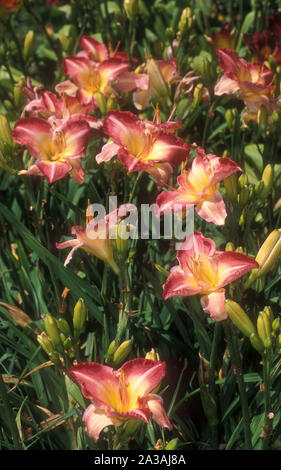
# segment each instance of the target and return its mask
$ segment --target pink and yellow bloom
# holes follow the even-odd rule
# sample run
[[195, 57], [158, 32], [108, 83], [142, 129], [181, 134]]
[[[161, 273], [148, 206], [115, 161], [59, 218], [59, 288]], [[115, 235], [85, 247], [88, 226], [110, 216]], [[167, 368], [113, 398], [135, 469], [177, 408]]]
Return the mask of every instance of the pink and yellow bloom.
[[103, 132], [113, 140], [102, 147], [101, 153], [96, 156], [97, 163], [105, 162], [117, 155], [122, 164], [126, 167], [129, 173], [133, 172], [144, 171], [148, 172], [156, 181], [159, 187], [166, 181], [172, 172], [172, 166], [177, 167], [181, 162], [189, 157], [189, 146], [180, 138], [176, 137], [173, 133], [180, 126], [180, 122], [176, 122], [156, 123], [148, 121], [141, 121], [139, 117], [130, 112], [122, 111], [111, 111], [104, 120], [103, 127]]
[[177, 179], [179, 185], [177, 189], [170, 191], [164, 191], [159, 194], [156, 200], [156, 205], [159, 206], [158, 215], [191, 207], [194, 207], [199, 216], [208, 222], [212, 222], [217, 225], [223, 225], [227, 215], [224, 202], [221, 194], [219, 190], [219, 183], [226, 178], [235, 172], [243, 170], [234, 162], [227, 158], [221, 158], [211, 154], [205, 154], [203, 149], [197, 147], [197, 155], [193, 160], [191, 168], [187, 170], [183, 167], [180, 175]]
[[237, 54], [233, 51], [228, 49], [218, 49], [217, 52], [221, 69], [223, 70], [224, 74], [215, 87], [215, 94], [219, 96], [226, 94], [234, 94], [241, 99], [250, 111], [255, 112], [259, 110], [262, 105], [270, 112], [276, 107], [274, 98], [275, 88], [273, 84], [273, 75], [271, 71], [261, 63], [257, 62], [247, 62], [243, 59], [239, 58]]
[[56, 89], [57, 91], [77, 98], [82, 105], [91, 105], [98, 106], [97, 99], [98, 92], [107, 97], [115, 93], [111, 85], [121, 73], [127, 70], [129, 66], [128, 62], [116, 58], [112, 58], [100, 62], [96, 62], [84, 57], [79, 57], [68, 57], [63, 60], [63, 69], [65, 74], [72, 78], [73, 82], [67, 80], [57, 85]]
[[95, 220], [89, 210], [87, 211], [86, 222], [86, 228], [79, 226], [72, 227], [72, 233], [77, 238], [56, 244], [56, 248], [59, 249], [72, 248], [67, 257], [64, 264], [66, 266], [70, 261], [75, 251], [80, 248], [87, 252], [108, 263], [116, 274], [119, 274], [120, 270], [115, 260], [114, 251], [115, 247], [114, 245], [118, 232], [118, 223], [125, 217], [127, 213], [135, 209], [135, 206], [129, 204], [125, 204], [111, 212], [103, 218], [99, 220]]
[[213, 240], [205, 237], [198, 230], [193, 234], [189, 234], [181, 244], [177, 252], [177, 258], [179, 265], [172, 267], [170, 273], [164, 285], [163, 296], [165, 300], [171, 297], [178, 296], [191, 296], [201, 294], [201, 303], [204, 310], [210, 314], [211, 318], [217, 321], [221, 321], [227, 318], [227, 314], [225, 310], [225, 286], [238, 279], [251, 270], [258, 267], [258, 263], [252, 258], [240, 253], [228, 251], [218, 251]]
[[22, 118], [16, 123], [13, 129], [13, 139], [19, 144], [25, 146], [31, 155], [37, 161], [29, 169], [20, 171], [18, 174], [46, 176], [49, 182], [51, 183], [62, 178], [68, 173], [76, 181], [80, 183], [84, 182], [84, 172], [83, 172], [80, 159], [85, 156], [88, 143], [92, 136], [92, 131], [87, 122], [78, 120], [74, 118], [64, 121], [57, 120], [49, 121], [38, 117]]
[[102, 365], [97, 363], [82, 363], [71, 368], [70, 372], [80, 386], [84, 397], [92, 400], [92, 404], [85, 410], [83, 417], [86, 427], [87, 434], [95, 440], [98, 440], [101, 432], [106, 426], [113, 426], [117, 427], [129, 421], [134, 420], [142, 421], [148, 424], [151, 418], [161, 426], [171, 429], [172, 426], [163, 406], [163, 401], [161, 397], [153, 392], [165, 375], [165, 363], [146, 359], [134, 359], [124, 363], [119, 370], [115, 371], [111, 367]]

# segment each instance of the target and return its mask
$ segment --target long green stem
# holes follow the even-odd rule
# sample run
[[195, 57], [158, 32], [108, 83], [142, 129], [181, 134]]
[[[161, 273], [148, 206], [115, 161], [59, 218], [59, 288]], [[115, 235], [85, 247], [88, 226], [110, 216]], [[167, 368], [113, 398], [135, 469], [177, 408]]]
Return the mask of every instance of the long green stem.
[[267, 351], [264, 355], [263, 366], [263, 374], [264, 396], [264, 416], [262, 440], [262, 449], [267, 450], [271, 448], [272, 426], [272, 419], [270, 415], [271, 409], [271, 398], [270, 400], [271, 380], [270, 374], [271, 366], [271, 353]]
[[237, 343], [237, 339], [234, 334], [228, 321], [228, 320], [224, 323], [224, 328], [227, 341], [236, 378], [238, 386], [241, 405], [243, 420], [244, 433], [245, 445], [245, 450], [251, 450], [252, 448], [251, 436], [250, 423], [250, 417], [249, 410], [248, 401], [242, 368], [242, 362], [240, 356], [240, 352]]

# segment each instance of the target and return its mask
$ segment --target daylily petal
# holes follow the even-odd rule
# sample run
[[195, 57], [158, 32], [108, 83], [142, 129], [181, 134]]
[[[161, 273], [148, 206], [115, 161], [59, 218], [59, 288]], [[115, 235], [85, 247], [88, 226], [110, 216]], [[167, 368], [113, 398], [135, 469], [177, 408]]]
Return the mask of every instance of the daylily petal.
[[217, 225], [224, 225], [227, 214], [222, 196], [219, 191], [215, 191], [215, 192], [200, 204], [195, 209], [199, 216], [208, 222], [212, 222]]
[[107, 48], [104, 44], [98, 41], [94, 38], [90, 36], [82, 36], [79, 41], [79, 46], [83, 48], [87, 53], [90, 59], [97, 61], [102, 61], [107, 60], [109, 56]]
[[84, 411], [83, 420], [85, 424], [87, 434], [96, 441], [97, 441], [99, 437], [102, 430], [106, 427], [114, 424], [114, 422], [111, 418], [106, 415], [104, 411], [97, 408], [92, 404]]
[[223, 75], [215, 86], [214, 91], [215, 95], [220, 96], [224, 94], [232, 94], [238, 91], [239, 91], [240, 87], [238, 82], [236, 80], [232, 79], [225, 75]]
[[164, 300], [174, 296], [186, 296], [195, 295], [201, 292], [201, 288], [198, 284], [193, 275], [192, 272], [187, 269], [183, 270], [180, 266], [175, 266], [171, 268], [170, 274], [167, 279], [164, 285], [163, 292], [163, 296]]
[[147, 90], [148, 88], [149, 83], [149, 79], [148, 75], [143, 73], [128, 72], [124, 72], [117, 76], [118, 77], [115, 84], [117, 89], [121, 92], [124, 93], [128, 93], [136, 89], [136, 88], [142, 90]]
[[138, 397], [142, 397], [146, 395], [154, 389], [160, 382], [164, 378], [165, 374], [165, 363], [158, 361], [152, 361], [148, 359], [134, 359], [127, 362], [120, 368], [118, 372], [123, 374], [127, 385], [128, 394], [131, 399], [130, 408], [134, 408], [134, 405]]
[[150, 410], [152, 414], [152, 419], [160, 425], [169, 429], [172, 429], [172, 425], [169, 419], [163, 406], [163, 399], [159, 396], [154, 394], [150, 394], [147, 398], [147, 403]]
[[219, 252], [216, 258], [217, 268], [218, 266], [217, 275], [218, 287], [223, 287], [231, 282], [236, 280], [253, 269], [258, 268], [259, 266], [255, 259], [243, 254], [235, 252]]
[[34, 117], [24, 118], [17, 121], [14, 127], [12, 132], [13, 138], [18, 144], [26, 146], [31, 155], [37, 158], [43, 158], [42, 149], [49, 148], [51, 143], [52, 128], [50, 122], [42, 118]]
[[100, 153], [96, 155], [96, 160], [98, 164], [109, 161], [115, 156], [119, 153], [118, 152], [119, 148], [121, 147], [113, 142], [109, 142], [103, 146], [101, 151]]
[[156, 182], [158, 189], [160, 189], [164, 184], [168, 182], [169, 178], [172, 174], [173, 170], [172, 166], [168, 163], [157, 163], [159, 164], [155, 164], [151, 167], [145, 170], [148, 173], [153, 177]]
[[70, 372], [78, 383], [85, 398], [91, 398], [95, 404], [103, 403], [109, 406], [119, 400], [119, 380], [111, 367], [91, 362], [83, 362], [70, 369]]
[[152, 97], [151, 93], [149, 90], [145, 90], [139, 89], [140, 90], [136, 90], [133, 94], [133, 102], [136, 109], [141, 110], [145, 109], [148, 105]]
[[58, 162], [40, 161], [36, 164], [40, 170], [47, 178], [49, 182], [50, 183], [51, 183], [64, 177], [72, 168], [72, 166], [67, 162]]
[[225, 291], [223, 288], [222, 290], [213, 292], [200, 298], [204, 311], [205, 311], [209, 313], [211, 318], [216, 321], [221, 321], [226, 319], [227, 315], [224, 304], [225, 304]]

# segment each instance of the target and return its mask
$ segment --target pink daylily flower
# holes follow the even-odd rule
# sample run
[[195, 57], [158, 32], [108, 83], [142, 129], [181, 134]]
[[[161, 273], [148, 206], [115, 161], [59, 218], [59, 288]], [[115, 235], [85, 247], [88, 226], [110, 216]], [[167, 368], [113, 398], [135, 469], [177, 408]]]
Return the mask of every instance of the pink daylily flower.
[[177, 70], [177, 64], [175, 59], [171, 60], [156, 60], [149, 58], [143, 68], [145, 73], [133, 72], [126, 72], [120, 75], [116, 81], [116, 87], [120, 92], [127, 93], [136, 90], [133, 94], [133, 101], [136, 108], [142, 110], [147, 107], [152, 98], [159, 100], [166, 97], [166, 98], [170, 96], [170, 87], [172, 83], [179, 80], [180, 76]]
[[77, 97], [80, 103], [84, 105], [93, 105], [97, 108], [97, 94], [102, 93], [105, 97], [115, 93], [111, 85], [111, 83], [115, 81], [120, 74], [129, 68], [129, 63], [116, 58], [112, 58], [100, 62], [96, 62], [84, 57], [79, 57], [68, 57], [63, 60], [63, 69], [65, 74], [72, 78], [73, 82], [67, 80], [61, 83], [56, 88], [57, 91], [66, 93], [71, 96]]
[[96, 156], [97, 163], [109, 161], [113, 157], [117, 155], [122, 164], [126, 167], [129, 173], [143, 170], [151, 174], [156, 181], [159, 187], [166, 181], [172, 172], [172, 166], [176, 167], [184, 160], [189, 157], [189, 146], [182, 139], [175, 136], [172, 132], [181, 125], [179, 122], [155, 123], [148, 121], [141, 121], [137, 116], [130, 112], [122, 111], [111, 111], [104, 120], [103, 126], [103, 130], [112, 140], [103, 147], [101, 153]]
[[215, 242], [211, 239], [204, 237], [202, 233], [197, 231], [193, 234], [189, 234], [181, 244], [177, 252], [177, 258], [179, 265], [172, 267], [169, 275], [164, 285], [163, 296], [165, 300], [171, 297], [178, 296], [191, 296], [199, 294], [202, 295], [201, 302], [204, 310], [209, 313], [212, 319], [216, 321], [221, 321], [227, 318], [227, 314], [224, 307], [225, 297], [225, 286], [238, 279], [251, 270], [258, 267], [258, 263], [252, 258], [243, 254], [229, 251], [225, 252], [216, 250]]
[[75, 120], [86, 121], [92, 129], [99, 130], [102, 126], [102, 121], [88, 114], [94, 107], [92, 104], [84, 105], [80, 103], [76, 97], [73, 97], [66, 94], [59, 96], [49, 91], [41, 91], [35, 88], [30, 88], [24, 87], [23, 88], [29, 99], [22, 112], [22, 117], [40, 117], [51, 120], [55, 119], [58, 120], [66, 120], [75, 117]]
[[79, 226], [72, 227], [72, 234], [76, 236], [76, 238], [60, 243], [56, 243], [56, 248], [59, 249], [72, 248], [65, 261], [64, 266], [68, 264], [72, 258], [75, 251], [80, 248], [87, 252], [108, 263], [116, 274], [119, 274], [120, 270], [114, 258], [114, 241], [118, 230], [117, 225], [120, 220], [125, 217], [128, 212], [135, 210], [135, 206], [131, 204], [122, 204], [117, 210], [112, 211], [101, 220], [95, 220], [91, 214], [87, 210], [86, 223], [86, 228]]
[[162, 397], [152, 392], [159, 384], [165, 375], [165, 363], [146, 359], [134, 359], [124, 363], [120, 369], [115, 371], [110, 367], [95, 363], [89, 363], [85, 362], [71, 368], [70, 372], [81, 387], [84, 397], [92, 400], [92, 404], [85, 410], [83, 417], [86, 427], [87, 434], [96, 441], [98, 440], [101, 432], [106, 426], [119, 426], [125, 423], [129, 420], [138, 420], [143, 421], [148, 424], [151, 417], [154, 420], [161, 426], [171, 429], [172, 425], [164, 409]]
[[50, 183], [63, 178], [68, 172], [73, 179], [79, 183], [84, 182], [84, 173], [82, 169], [80, 159], [85, 156], [88, 143], [92, 136], [92, 131], [87, 122], [78, 120], [74, 118], [64, 121], [49, 121], [38, 117], [22, 118], [16, 123], [13, 129], [13, 138], [17, 143], [26, 147], [29, 152], [37, 161], [27, 170], [21, 170], [18, 174], [46, 176]]
[[172, 191], [164, 191], [159, 194], [156, 200], [156, 204], [158, 207], [157, 216], [168, 212], [180, 210], [194, 206], [198, 215], [208, 222], [212, 222], [217, 225], [223, 225], [227, 215], [224, 202], [221, 194], [219, 190], [219, 183], [226, 178], [235, 172], [242, 171], [240, 167], [229, 158], [221, 158], [211, 154], [206, 155], [203, 149], [197, 147], [197, 155], [193, 160], [191, 168], [187, 170], [183, 167], [180, 175], [177, 179], [179, 187]]
[[219, 96], [226, 94], [234, 94], [245, 103], [249, 110], [255, 112], [259, 110], [262, 105], [268, 110], [272, 111], [276, 107], [274, 97], [275, 88], [273, 85], [273, 73], [261, 63], [257, 62], [247, 62], [243, 59], [239, 58], [235, 52], [229, 49], [217, 49], [217, 53], [220, 65], [224, 73], [215, 87], [215, 94]]

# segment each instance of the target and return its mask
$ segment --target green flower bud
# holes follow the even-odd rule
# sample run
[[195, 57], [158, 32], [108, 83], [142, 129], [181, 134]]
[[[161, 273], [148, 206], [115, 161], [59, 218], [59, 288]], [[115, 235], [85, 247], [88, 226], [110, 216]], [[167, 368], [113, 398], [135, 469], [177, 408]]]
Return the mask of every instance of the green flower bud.
[[110, 344], [108, 348], [108, 350], [106, 356], [106, 362], [111, 362], [115, 352], [117, 349], [119, 345], [119, 341], [115, 340], [113, 340]]
[[67, 321], [63, 318], [59, 318], [58, 320], [57, 318], [57, 325], [59, 329], [64, 335], [66, 337], [71, 336], [71, 330], [69, 325]]
[[117, 230], [116, 247], [120, 260], [124, 260], [127, 256], [129, 243], [128, 244], [129, 233], [127, 223], [121, 220], [118, 224], [117, 226]]
[[248, 176], [245, 174], [241, 174], [238, 179], [238, 182], [241, 189], [242, 189], [246, 186], [248, 186]]
[[239, 204], [242, 208], [246, 206], [246, 205], [249, 201], [250, 197], [250, 194], [249, 187], [246, 186], [242, 188], [239, 195], [238, 196], [238, 200]]
[[13, 151], [14, 147], [14, 141], [13, 141], [11, 128], [8, 120], [4, 114], [0, 115], [0, 151], [3, 155], [5, 157], [6, 155], [10, 155]]
[[252, 345], [259, 353], [263, 353], [264, 349], [264, 347], [263, 343], [259, 337], [256, 333], [252, 333], [250, 336], [250, 341]]
[[260, 192], [259, 195], [260, 200], [261, 199], [266, 199], [270, 193], [272, 189], [274, 180], [274, 169], [273, 165], [269, 164], [264, 168], [262, 176], [263, 188]]
[[281, 333], [280, 333], [277, 338], [276, 341], [276, 345], [277, 349], [281, 354]]
[[124, 9], [129, 20], [131, 21], [134, 19], [138, 12], [138, 0], [124, 0], [123, 7], [124, 5]]
[[266, 131], [268, 124], [268, 114], [267, 110], [264, 105], [261, 105], [257, 115], [257, 120], [259, 128], [262, 131]]
[[118, 347], [113, 356], [113, 365], [118, 365], [123, 362], [130, 353], [132, 350], [132, 345], [133, 343], [131, 339], [125, 341]]
[[251, 320], [244, 310], [241, 308], [239, 304], [229, 299], [225, 301], [225, 309], [228, 315], [228, 316], [235, 325], [245, 336], [250, 337], [252, 333], [255, 333], [256, 331], [255, 327]]
[[274, 317], [271, 307], [267, 306], [265, 307], [264, 308], [263, 313], [267, 316], [270, 323], [271, 326], [274, 320]]
[[27, 60], [32, 54], [34, 46], [35, 38], [35, 36], [34, 31], [30, 30], [26, 35], [24, 41], [24, 49], [23, 53], [24, 55], [24, 59]]
[[225, 113], [225, 119], [228, 126], [230, 130], [233, 130], [235, 126], [238, 113], [238, 110], [235, 108], [231, 108], [233, 109], [228, 109]]
[[279, 317], [277, 319], [276, 317], [272, 323], [272, 329], [274, 333], [275, 333], [279, 332], [281, 323], [281, 321]]
[[281, 229], [274, 229], [269, 235], [261, 247], [256, 257], [256, 261], [257, 261], [260, 267], [259, 269], [255, 270], [256, 277], [260, 277], [264, 275], [274, 266], [278, 259], [281, 253]]
[[191, 27], [192, 27], [193, 22], [193, 18], [191, 9], [188, 7], [182, 11], [182, 12], [178, 25], [178, 29], [180, 37], [182, 37], [186, 35]]
[[81, 297], [76, 304], [74, 308], [73, 320], [74, 338], [74, 339], [78, 339], [83, 329], [86, 319], [86, 315], [87, 311], [86, 306], [84, 301]]
[[58, 328], [57, 325], [56, 320], [51, 314], [47, 314], [44, 319], [45, 328], [48, 335], [52, 341], [55, 348], [58, 352], [62, 354], [63, 352], [63, 348], [60, 337], [60, 333]]
[[43, 332], [39, 335], [37, 335], [36, 339], [42, 348], [46, 353], [48, 356], [52, 353], [55, 352], [54, 346], [51, 340], [48, 335], [47, 336], [45, 332]]
[[271, 325], [270, 321], [268, 317], [264, 312], [260, 312], [257, 319], [257, 328], [258, 334], [264, 345], [265, 345], [266, 340], [270, 339], [271, 337]]
[[26, 101], [26, 96], [21, 87], [17, 85], [21, 85], [25, 82], [24, 81], [20, 81], [14, 88], [14, 100], [16, 107], [21, 111]]
[[227, 244], [226, 242], [225, 251], [229, 251], [233, 252], [235, 251], [235, 247], [233, 243], [232, 242], [228, 242]]
[[237, 200], [238, 190], [238, 177], [236, 173], [235, 173], [224, 179], [223, 183], [228, 197], [231, 201], [235, 201]]

